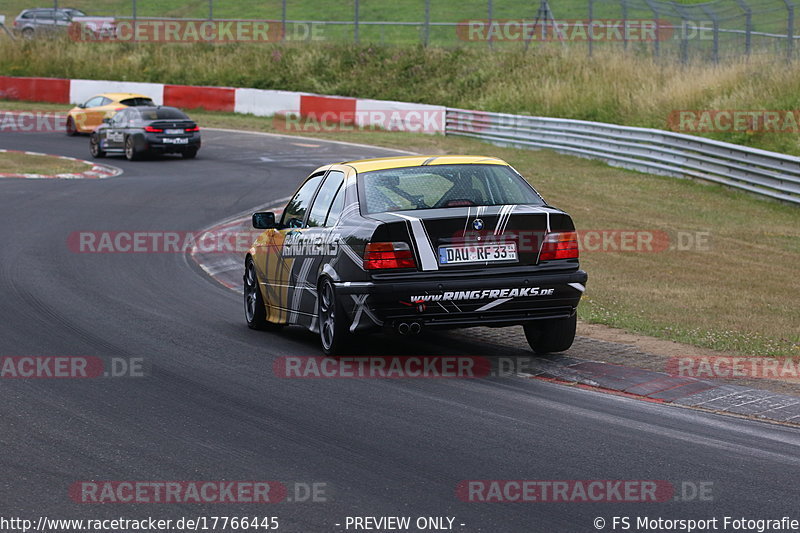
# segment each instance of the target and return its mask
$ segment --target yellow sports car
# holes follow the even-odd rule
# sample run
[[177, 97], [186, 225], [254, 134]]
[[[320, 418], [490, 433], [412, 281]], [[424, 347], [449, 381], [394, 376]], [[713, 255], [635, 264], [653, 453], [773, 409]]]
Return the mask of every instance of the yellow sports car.
[[90, 133], [102, 124], [103, 119], [112, 117], [118, 111], [127, 107], [138, 106], [151, 106], [155, 105], [152, 99], [145, 95], [130, 93], [104, 93], [92, 97], [85, 102], [71, 109], [68, 113], [66, 123], [66, 133], [71, 136], [81, 133]]

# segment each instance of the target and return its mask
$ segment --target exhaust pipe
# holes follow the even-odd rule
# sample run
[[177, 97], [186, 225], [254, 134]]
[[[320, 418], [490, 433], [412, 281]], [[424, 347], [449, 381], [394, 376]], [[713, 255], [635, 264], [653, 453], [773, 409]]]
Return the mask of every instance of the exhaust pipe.
[[422, 329], [422, 325], [418, 322], [410, 322], [412, 323], [400, 322], [396, 328], [397, 332], [401, 335], [416, 335], [420, 333]]

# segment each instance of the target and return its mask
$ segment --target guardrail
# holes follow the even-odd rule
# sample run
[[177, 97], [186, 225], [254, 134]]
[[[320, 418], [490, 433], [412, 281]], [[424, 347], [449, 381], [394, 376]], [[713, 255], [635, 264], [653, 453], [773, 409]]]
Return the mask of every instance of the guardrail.
[[548, 149], [575, 156], [606, 161], [610, 165], [654, 174], [706, 180], [800, 205], [800, 158], [792, 156], [674, 132], [576, 120], [483, 112], [447, 108], [445, 134], [479, 139], [500, 146], [535, 149]]

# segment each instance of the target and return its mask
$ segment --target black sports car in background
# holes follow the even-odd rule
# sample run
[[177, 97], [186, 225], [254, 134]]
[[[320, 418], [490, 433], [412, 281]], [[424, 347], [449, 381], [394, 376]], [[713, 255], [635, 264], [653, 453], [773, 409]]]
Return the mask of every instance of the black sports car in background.
[[100, 158], [113, 154], [124, 154], [128, 160], [137, 160], [148, 154], [180, 153], [184, 158], [195, 158], [201, 146], [200, 127], [182, 111], [174, 107], [160, 106], [142, 106], [123, 109], [109, 119], [104, 119], [102, 124], [90, 134], [90, 151], [93, 158]]
[[325, 354], [341, 353], [350, 334], [388, 327], [401, 334], [416, 334], [426, 328], [523, 325], [530, 346], [538, 353], [562, 351], [570, 347], [575, 335], [577, 305], [585, 289], [587, 274], [579, 269], [577, 237], [570, 215], [547, 204], [522, 176], [501, 159], [468, 156], [390, 157], [321, 166], [308, 177], [285, 208], [279, 221], [271, 211], [253, 214], [253, 227], [264, 230], [245, 257], [244, 296], [247, 323], [253, 329], [275, 329], [286, 324], [299, 324], [319, 333]]

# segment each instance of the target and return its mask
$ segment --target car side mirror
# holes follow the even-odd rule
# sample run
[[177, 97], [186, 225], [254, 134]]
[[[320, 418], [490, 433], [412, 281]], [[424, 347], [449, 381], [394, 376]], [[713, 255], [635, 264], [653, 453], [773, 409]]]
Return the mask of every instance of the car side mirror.
[[252, 224], [254, 228], [259, 229], [277, 229], [278, 225], [275, 220], [275, 214], [272, 212], [257, 212], [252, 215]]
[[76, 105], [78, 106], [77, 107], [81, 109], [85, 109], [86, 108], [85, 103], [80, 103]]
[[111, 118], [103, 118], [102, 121], [105, 124], [111, 124]]

